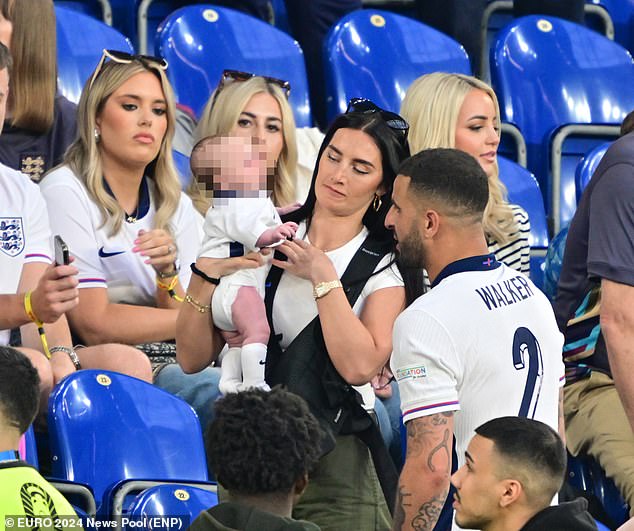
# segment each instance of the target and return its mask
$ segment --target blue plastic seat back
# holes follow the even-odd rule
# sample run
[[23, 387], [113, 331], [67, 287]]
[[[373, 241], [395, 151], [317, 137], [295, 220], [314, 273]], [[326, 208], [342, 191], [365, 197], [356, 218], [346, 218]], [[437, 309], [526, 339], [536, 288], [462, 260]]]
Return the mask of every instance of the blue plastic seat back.
[[178, 102], [190, 107], [199, 118], [204, 106], [219, 82], [223, 70], [232, 69], [287, 80], [292, 85], [289, 99], [298, 128], [312, 125], [307, 82], [303, 53], [298, 43], [287, 34], [268, 24], [246, 14], [229, 9], [205, 5], [196, 5], [179, 9], [170, 15], [160, 26], [156, 36], [156, 50], [169, 62], [168, 75], [174, 88]]
[[529, 236], [529, 241], [531, 248], [531, 278], [538, 287], [542, 288], [543, 268], [544, 256], [542, 251], [546, 249], [549, 241], [547, 223], [543, 200], [537, 181], [532, 173], [518, 164], [503, 157], [498, 157], [499, 175], [501, 180], [507, 188], [509, 202], [520, 206], [528, 213], [531, 229]]
[[633, 52], [634, 50], [634, 28], [632, 25], [632, 19], [634, 16], [634, 0], [586, 0], [587, 3], [597, 4], [605, 8], [610, 16], [614, 25], [615, 34], [614, 37], [616, 42]]
[[383, 108], [397, 113], [407, 89], [415, 79], [424, 74], [439, 71], [470, 74], [471, 69], [468, 57], [463, 47], [451, 38], [420, 22], [394, 13], [372, 9], [356, 10], [343, 17], [330, 30], [324, 43], [324, 64], [326, 84], [328, 120], [332, 120], [337, 114], [345, 112], [349, 99], [356, 97], [368, 98]]
[[82, 0], [55, 0], [55, 5], [58, 7], [68, 8], [90, 16], [100, 20], [102, 19], [102, 10], [101, 6], [97, 0], [92, 1]]
[[[550, 150], [553, 133], [562, 126], [569, 124], [617, 125], [634, 106], [634, 92], [622, 88], [634, 85], [634, 64], [630, 55], [623, 47], [585, 27], [553, 17], [528, 16], [517, 19], [501, 31], [492, 50], [491, 63], [492, 81], [500, 102], [502, 119], [516, 124], [525, 137], [528, 151], [528, 167], [536, 175], [546, 200], [547, 214], [551, 214], [552, 195], [550, 167]], [[582, 137], [574, 135], [563, 147], [561, 187], [561, 222], [563, 226], [572, 215], [576, 206], [574, 172], [579, 159], [596, 144], [604, 142], [610, 136], [592, 135]]]
[[102, 55], [103, 49], [114, 49], [134, 53], [130, 40], [115, 29], [92, 17], [68, 8], [56, 6], [55, 9], [57, 24], [58, 87], [62, 94], [71, 101], [78, 102], [84, 85], [96, 67]]
[[[567, 225], [552, 239], [548, 248], [545, 259], [544, 276], [543, 290], [551, 302], [554, 301], [557, 293], [558, 282], [560, 277], [567, 236], [569, 228]], [[583, 481], [587, 481], [585, 478]]]
[[96, 500], [102, 500], [104, 492], [115, 482], [135, 478], [184, 481], [188, 480], [207, 481], [208, 477], [201, 427], [196, 414], [191, 407], [179, 398], [136, 378], [108, 371], [82, 370], [65, 378], [52, 392], [49, 401], [48, 424], [54, 476], [87, 484], [93, 488]]
[[605, 153], [612, 143], [608, 142], [599, 145], [586, 154], [581, 160], [577, 166], [575, 174], [575, 187], [577, 204], [580, 201], [582, 194], [599, 164]]
[[190, 182], [192, 177], [190, 165], [190, 157], [178, 151], [174, 150], [172, 152], [175, 167], [177, 171], [182, 188], [186, 189]]
[[22, 459], [36, 468], [39, 468], [39, 465], [37, 451], [37, 447], [35, 435], [32, 424], [28, 429], [23, 436], [24, 442], [24, 454], [20, 453], [21, 460]]
[[611, 478], [607, 477], [597, 461], [591, 455], [581, 455], [574, 457], [568, 454], [568, 482], [574, 487], [592, 494], [602, 506], [607, 516], [612, 520], [611, 524], [616, 527], [621, 525], [628, 519], [629, 509]]
[[153, 487], [144, 491], [136, 497], [128, 508], [127, 514], [130, 518], [157, 517], [171, 517], [176, 516], [186, 520], [190, 524], [201, 512], [218, 504], [218, 493], [196, 487], [176, 484], [165, 484]]

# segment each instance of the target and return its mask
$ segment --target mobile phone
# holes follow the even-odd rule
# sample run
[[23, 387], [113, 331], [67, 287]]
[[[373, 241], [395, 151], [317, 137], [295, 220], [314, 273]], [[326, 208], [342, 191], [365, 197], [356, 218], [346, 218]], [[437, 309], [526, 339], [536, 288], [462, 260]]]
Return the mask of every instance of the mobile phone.
[[70, 262], [70, 256], [68, 247], [60, 235], [55, 235], [54, 239], [55, 261], [57, 265], [68, 265]]

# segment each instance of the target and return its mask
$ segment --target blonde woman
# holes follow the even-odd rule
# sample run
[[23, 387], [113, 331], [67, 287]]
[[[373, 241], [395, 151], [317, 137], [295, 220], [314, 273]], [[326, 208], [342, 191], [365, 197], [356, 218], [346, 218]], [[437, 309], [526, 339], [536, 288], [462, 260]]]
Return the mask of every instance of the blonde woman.
[[[41, 187], [49, 209], [53, 231], [62, 235], [76, 259], [79, 284], [79, 305], [68, 314], [72, 330], [86, 344], [114, 341], [133, 345], [150, 343], [164, 345], [175, 338], [177, 317], [191, 274], [189, 264], [195, 261], [202, 234], [202, 219], [180, 187], [172, 162], [171, 143], [174, 127], [174, 101], [172, 91], [164, 72], [167, 65], [163, 60], [105, 50], [102, 59], [82, 92], [78, 110], [79, 135], [66, 154], [64, 165], [55, 169], [43, 179]], [[174, 365], [164, 368], [172, 371], [181, 371]]]
[[[291, 87], [287, 81], [230, 70], [225, 70], [219, 84], [204, 109], [195, 134], [195, 142], [207, 136], [218, 135], [253, 136], [264, 140], [268, 151], [269, 161], [275, 170], [271, 200], [277, 206], [286, 206], [297, 201], [303, 202], [307, 196], [318, 149], [323, 137], [320, 133], [315, 134], [312, 129], [296, 129], [292, 111], [287, 99]], [[298, 163], [298, 138], [302, 146]]]
[[459, 74], [433, 73], [418, 78], [408, 89], [401, 107], [401, 115], [410, 123], [409, 142], [412, 154], [431, 148], [455, 148], [463, 150], [476, 158], [483, 168], [489, 179], [489, 202], [485, 211], [483, 224], [487, 237], [489, 251], [495, 254], [497, 260], [526, 274], [530, 272], [530, 249], [528, 239], [530, 225], [527, 213], [520, 206], [508, 204], [506, 197], [506, 190], [499, 178], [497, 159], [497, 150], [499, 143], [500, 114], [497, 98], [490, 86], [473, 77]]
[[76, 136], [76, 106], [57, 92], [57, 67], [56, 24], [53, 0], [0, 0], [0, 41], [11, 49], [13, 64], [10, 77], [10, 87], [6, 119], [0, 140], [0, 162], [30, 176], [32, 180], [39, 181], [45, 172], [61, 162], [65, 151]]

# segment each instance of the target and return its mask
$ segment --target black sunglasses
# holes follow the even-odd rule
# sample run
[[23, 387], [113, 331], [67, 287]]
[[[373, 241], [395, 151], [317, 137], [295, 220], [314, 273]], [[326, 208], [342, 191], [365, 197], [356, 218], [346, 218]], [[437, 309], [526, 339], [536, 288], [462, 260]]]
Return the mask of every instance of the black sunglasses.
[[101, 71], [107, 59], [109, 59], [117, 63], [124, 64], [128, 64], [137, 61], [141, 63], [145, 66], [152, 66], [160, 69], [164, 71], [167, 69], [168, 65], [167, 61], [163, 58], [149, 55], [137, 55], [122, 51], [104, 49], [100, 60], [90, 80], [89, 88], [91, 88]]
[[288, 99], [291, 87], [290, 82], [278, 78], [266, 76], [235, 70], [228, 69], [223, 71], [221, 78], [214, 93], [212, 104], [212, 108], [219, 94], [229, 82], [244, 82], [256, 77], [262, 77], [267, 83], [276, 85], [281, 88], [284, 93], [286, 98]]
[[359, 113], [364, 114], [379, 113], [379, 114], [388, 127], [402, 135], [402, 139], [406, 141], [409, 128], [409, 125], [404, 118], [397, 114], [389, 111], [383, 110], [370, 100], [363, 98], [352, 98], [349, 102], [346, 113]]

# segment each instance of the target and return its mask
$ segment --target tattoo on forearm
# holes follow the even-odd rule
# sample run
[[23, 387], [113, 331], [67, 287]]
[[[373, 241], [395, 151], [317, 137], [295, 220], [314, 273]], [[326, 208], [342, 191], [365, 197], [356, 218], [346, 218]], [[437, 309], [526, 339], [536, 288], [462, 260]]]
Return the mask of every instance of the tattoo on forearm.
[[446, 469], [449, 473], [450, 465], [450, 460], [451, 458], [449, 450], [449, 430], [444, 430], [443, 440], [430, 451], [427, 461], [427, 464], [430, 471], [435, 472], [436, 468], [433, 463], [433, 460], [436, 453], [443, 450], [446, 455], [447, 463]]
[[425, 437], [429, 435], [433, 432], [433, 428], [447, 424], [449, 418], [453, 417], [453, 412], [445, 412], [419, 418], [407, 423], [407, 456], [416, 457], [425, 449], [424, 441]]
[[434, 527], [439, 517], [445, 502], [447, 496], [448, 490], [445, 490], [441, 496], [435, 497], [421, 505], [417, 513], [411, 522], [412, 529], [416, 531], [431, 531]]
[[405, 519], [406, 507], [411, 507], [409, 500], [411, 496], [411, 493], [406, 491], [403, 486], [399, 486], [393, 519], [393, 529], [400, 531], [405, 523]]

